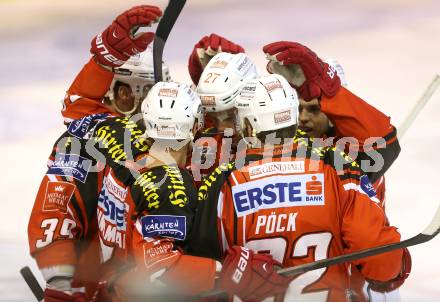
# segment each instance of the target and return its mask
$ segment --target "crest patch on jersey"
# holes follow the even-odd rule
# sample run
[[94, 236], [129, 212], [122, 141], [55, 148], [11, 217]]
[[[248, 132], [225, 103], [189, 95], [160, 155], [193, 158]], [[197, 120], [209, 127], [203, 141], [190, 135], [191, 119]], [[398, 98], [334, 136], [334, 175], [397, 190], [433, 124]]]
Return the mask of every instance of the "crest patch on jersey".
[[47, 183], [43, 207], [43, 211], [58, 211], [65, 214], [67, 213], [68, 204], [71, 199], [75, 189], [75, 185], [67, 182], [57, 181], [50, 181]]
[[91, 165], [91, 161], [86, 158], [76, 154], [57, 153], [55, 156], [55, 159], [52, 165], [48, 168], [47, 174], [52, 175], [57, 175], [61, 176], [72, 177], [84, 183], [86, 179]]
[[149, 215], [141, 218], [142, 233], [143, 237], [150, 237], [150, 238], [158, 236], [180, 240], [184, 240], [186, 237], [186, 216], [162, 215]]

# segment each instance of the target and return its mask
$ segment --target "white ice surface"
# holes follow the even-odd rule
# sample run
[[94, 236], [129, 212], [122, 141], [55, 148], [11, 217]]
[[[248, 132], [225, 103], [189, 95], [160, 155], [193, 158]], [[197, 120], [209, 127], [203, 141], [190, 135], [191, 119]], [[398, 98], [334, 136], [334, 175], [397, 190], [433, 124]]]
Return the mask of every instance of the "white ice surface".
[[[261, 71], [265, 70], [261, 45], [277, 40], [296, 40], [308, 45], [320, 55], [338, 59], [344, 66], [350, 89], [392, 117], [397, 127], [436, 73], [440, 73], [440, 2], [427, 0], [357, 1], [280, 1], [189, 1], [171, 35], [165, 51], [165, 58], [176, 80], [189, 82], [186, 67], [187, 57], [196, 41], [204, 34], [216, 32], [242, 44], [259, 65]], [[23, 265], [30, 265], [41, 280], [33, 261], [28, 254], [26, 231], [27, 222], [52, 143], [63, 130], [59, 101], [75, 75], [87, 60], [90, 39], [110, 22], [120, 11], [137, 3], [133, 1], [105, 1], [106, 5], [89, 1], [21, 1], [0, 1], [0, 144], [3, 171], [0, 188], [0, 295], [0, 301], [33, 301], [32, 295], [17, 272]], [[387, 212], [392, 224], [399, 227], [403, 238], [408, 238], [423, 230], [440, 203], [437, 190], [440, 186], [438, 179], [440, 139], [440, 90], [432, 98], [401, 142], [402, 150], [400, 156], [387, 174]], [[440, 237], [410, 250], [413, 256], [413, 272], [401, 291], [403, 301], [440, 302]], [[152, 1], [163, 5], [164, 1]]]

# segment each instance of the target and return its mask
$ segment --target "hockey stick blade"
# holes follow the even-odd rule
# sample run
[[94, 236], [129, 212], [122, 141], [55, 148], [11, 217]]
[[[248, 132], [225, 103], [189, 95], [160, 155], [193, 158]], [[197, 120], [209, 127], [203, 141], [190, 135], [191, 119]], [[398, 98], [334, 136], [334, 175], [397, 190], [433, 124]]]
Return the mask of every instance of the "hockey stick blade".
[[297, 266], [279, 270], [278, 273], [291, 276], [301, 274], [308, 271], [326, 267], [333, 265], [340, 264], [345, 262], [352, 261], [371, 256], [392, 251], [397, 249], [401, 249], [407, 247], [417, 245], [428, 241], [435, 237], [440, 231], [440, 206], [429, 225], [419, 234], [406, 240], [390, 244], [367, 249], [360, 251], [342, 255], [335, 257], [321, 260]]
[[36, 297], [37, 301], [43, 301], [44, 299], [44, 292], [34, 275], [28, 266], [24, 266], [20, 271], [20, 273], [31, 290], [35, 297]]
[[440, 76], [436, 75], [424, 92], [423, 94], [419, 99], [405, 118], [399, 127], [397, 133], [398, 139], [401, 139], [405, 134], [412, 124], [420, 112], [425, 106], [432, 96], [436, 91], [440, 85]]
[[[363, 258], [380, 254], [403, 248], [420, 244], [428, 241], [435, 237], [440, 231], [440, 205], [437, 209], [436, 213], [428, 226], [419, 234], [406, 240], [390, 244], [367, 249], [326, 259], [321, 260], [292, 267], [278, 270], [279, 274], [287, 276], [294, 276], [313, 270], [360, 259]], [[214, 290], [212, 291], [203, 293], [196, 296], [191, 299], [193, 301], [226, 293], [221, 290]]]
[[153, 44], [153, 57], [154, 71], [155, 83], [159, 82], [163, 80], [162, 73], [162, 59], [164, 47], [167, 39], [173, 27], [185, 4], [187, 0], [170, 0], [168, 5], [165, 10], [163, 16], [160, 21], [157, 28]]

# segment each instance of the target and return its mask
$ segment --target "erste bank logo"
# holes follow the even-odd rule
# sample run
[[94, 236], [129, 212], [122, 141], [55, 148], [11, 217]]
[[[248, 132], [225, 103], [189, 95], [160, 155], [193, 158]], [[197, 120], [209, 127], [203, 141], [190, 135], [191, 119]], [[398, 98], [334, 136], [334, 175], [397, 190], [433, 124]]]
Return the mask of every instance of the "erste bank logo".
[[269, 177], [237, 185], [232, 187], [232, 192], [235, 210], [239, 217], [254, 213], [261, 209], [271, 209], [287, 207], [306, 206], [320, 206], [325, 204], [324, 191], [324, 176], [321, 172], [317, 174], [286, 175]]

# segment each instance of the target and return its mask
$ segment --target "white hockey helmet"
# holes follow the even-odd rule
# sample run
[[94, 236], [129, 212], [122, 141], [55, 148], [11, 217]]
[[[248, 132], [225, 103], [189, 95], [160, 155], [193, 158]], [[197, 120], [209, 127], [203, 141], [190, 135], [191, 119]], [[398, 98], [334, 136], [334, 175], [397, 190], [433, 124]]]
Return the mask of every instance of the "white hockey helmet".
[[[142, 100], [142, 98], [145, 94], [145, 91], [150, 89], [155, 84], [154, 75], [153, 55], [151, 47], [148, 47], [145, 51], [132, 56], [122, 66], [112, 69], [115, 75], [108, 91], [106, 95], [110, 100], [117, 111], [122, 114], [129, 115], [133, 113], [137, 108]], [[124, 111], [116, 105], [114, 97], [114, 89], [117, 82], [121, 82], [130, 86], [131, 89], [135, 98], [134, 103], [134, 107], [129, 111]], [[163, 64], [162, 72], [163, 72], [163, 81], [171, 81], [168, 65]]]
[[336, 60], [332, 58], [328, 58], [324, 60], [324, 61], [336, 70], [338, 76], [339, 76], [341, 83], [341, 84], [343, 87], [347, 87], [348, 84], [346, 80], [345, 72], [341, 64]]
[[152, 87], [142, 104], [141, 109], [143, 115], [143, 119], [146, 127], [146, 136], [159, 139], [186, 139], [191, 138], [193, 127], [196, 119], [201, 120], [201, 102], [197, 95], [188, 85], [174, 82], [159, 82]]
[[235, 102], [235, 106], [238, 111], [238, 116], [242, 131], [245, 127], [245, 119], [247, 119], [256, 133], [280, 129], [288, 127], [297, 124], [298, 116], [298, 109], [299, 101], [296, 91], [292, 88], [288, 82], [283, 76], [276, 74], [271, 74], [260, 78], [248, 80], [241, 90]]
[[255, 78], [258, 76], [255, 64], [250, 59], [245, 53], [234, 54], [223, 52], [214, 56], [209, 62], [203, 71], [198, 84], [196, 91], [202, 102], [203, 109], [208, 112], [222, 112], [230, 109], [234, 107], [234, 98], [237, 96], [240, 89], [244, 84], [247, 79]]

